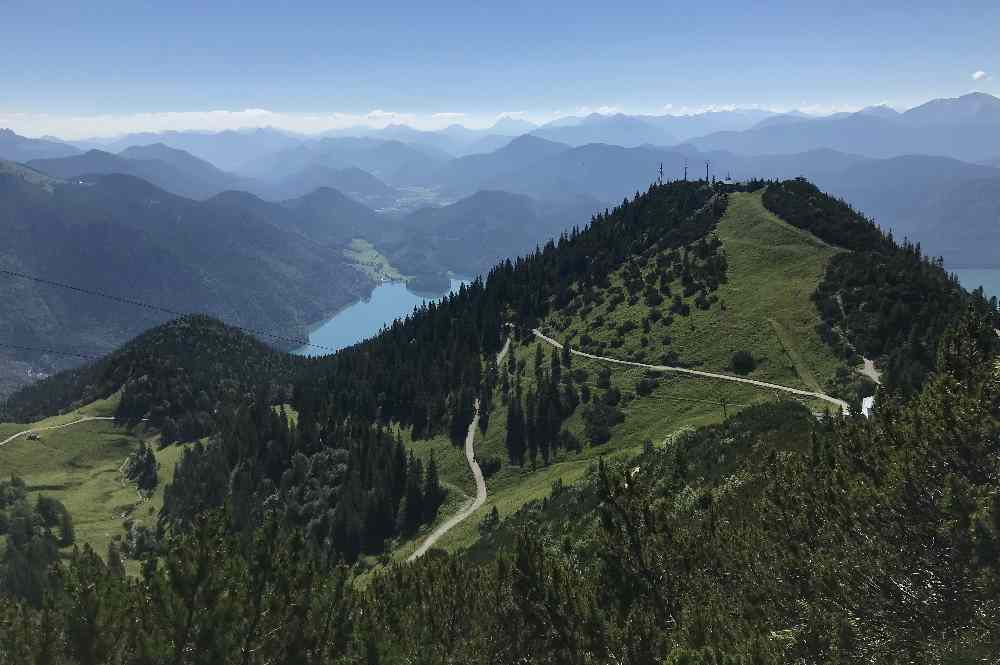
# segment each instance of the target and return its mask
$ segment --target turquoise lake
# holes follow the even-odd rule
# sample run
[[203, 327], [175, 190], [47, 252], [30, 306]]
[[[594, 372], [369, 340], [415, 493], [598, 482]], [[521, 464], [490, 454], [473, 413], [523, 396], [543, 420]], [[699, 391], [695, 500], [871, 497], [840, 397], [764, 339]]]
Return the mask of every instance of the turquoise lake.
[[[412, 313], [414, 308], [426, 302], [435, 300], [442, 296], [422, 296], [414, 293], [406, 288], [405, 284], [398, 282], [389, 282], [376, 286], [369, 298], [357, 302], [345, 308], [312, 330], [309, 335], [309, 343], [336, 350], [350, 346], [375, 335], [386, 325], [398, 318], [402, 318]], [[307, 346], [292, 351], [298, 355], [315, 356], [329, 354], [333, 351]], [[451, 279], [451, 291], [457, 290], [464, 281], [456, 279]]]

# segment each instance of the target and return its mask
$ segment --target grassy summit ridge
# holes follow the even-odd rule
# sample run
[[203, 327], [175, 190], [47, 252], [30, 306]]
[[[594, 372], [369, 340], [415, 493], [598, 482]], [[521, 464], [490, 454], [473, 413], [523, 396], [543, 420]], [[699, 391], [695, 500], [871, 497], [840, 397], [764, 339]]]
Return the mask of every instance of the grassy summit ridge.
[[[734, 352], [748, 349], [759, 362], [749, 377], [792, 387], [824, 392], [837, 388], [836, 376], [850, 370], [822, 340], [815, 329], [821, 320], [811, 297], [821, 281], [830, 259], [843, 251], [781, 220], [762, 205], [760, 193], [729, 193], [726, 211], [713, 231], [727, 264], [725, 279], [711, 295], [717, 298], [706, 310], [696, 306], [697, 293], [682, 298], [689, 314], [673, 314], [673, 323], [667, 325], [663, 316], [643, 332], [651, 307], [641, 298], [612, 305], [616, 295], [625, 295], [625, 265], [611, 274], [607, 288], [594, 289], [588, 302], [601, 302], [589, 308], [569, 306], [552, 312], [539, 326], [558, 339], [568, 339], [573, 347], [611, 357], [658, 363], [673, 351], [674, 363], [727, 373]], [[620, 407], [625, 419], [612, 427], [607, 444], [587, 442], [583, 403], [564, 421], [564, 428], [584, 444], [580, 451], [557, 450], [549, 465], [507, 465], [505, 443], [508, 405], [500, 399], [476, 448], [480, 459], [501, 459], [504, 466], [488, 481], [489, 497], [479, 512], [439, 541], [439, 546], [448, 549], [472, 545], [479, 536], [478, 523], [495, 508], [505, 516], [527, 501], [545, 497], [553, 484], [568, 485], [583, 477], [599, 457], [623, 457], [640, 452], [646, 439], [658, 444], [678, 432], [715, 422], [752, 404], [785, 398], [765, 389], [702, 378], [659, 374], [655, 387], [644, 397], [636, 389], [647, 375], [641, 370], [574, 357], [571, 368], [587, 372], [587, 378], [574, 384], [579, 388], [586, 384], [595, 396], [605, 392], [595, 383], [602, 369], [610, 369], [610, 386], [624, 395]], [[463, 488], [471, 482], [460, 452], [443, 439], [410, 444], [416, 454], [436, 454], [445, 480]], [[532, 338], [514, 346], [524, 393], [536, 388], [532, 368], [539, 346], [548, 363], [552, 347]], [[656, 254], [647, 259], [643, 274], [657, 274]], [[806, 401], [808, 408], [824, 412], [828, 404]], [[586, 347], [579, 342], [585, 334], [592, 340]], [[658, 307], [669, 312], [669, 299]], [[684, 293], [676, 282], [672, 291]]]

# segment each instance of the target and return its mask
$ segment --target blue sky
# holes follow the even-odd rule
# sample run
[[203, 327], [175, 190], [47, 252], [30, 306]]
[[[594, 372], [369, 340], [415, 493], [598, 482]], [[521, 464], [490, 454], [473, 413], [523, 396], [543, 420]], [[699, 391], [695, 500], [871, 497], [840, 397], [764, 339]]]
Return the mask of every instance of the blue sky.
[[1000, 94], [1000, 3], [882, 2], [821, 2], [604, 3], [591, 7], [584, 2], [420, 3], [299, 3], [290, 9], [273, 2], [5, 2], [1, 6], [0, 122], [17, 128], [74, 130], [87, 117], [86, 131], [118, 124], [130, 129], [160, 123], [254, 123], [246, 109], [257, 109], [261, 121], [301, 122], [307, 131], [318, 116], [334, 123], [405, 121], [429, 127], [457, 119], [478, 126], [505, 112], [520, 112], [537, 120], [593, 109], [653, 113], [733, 106], [837, 110], [884, 102], [903, 108], [935, 97], [960, 95], [975, 89]]

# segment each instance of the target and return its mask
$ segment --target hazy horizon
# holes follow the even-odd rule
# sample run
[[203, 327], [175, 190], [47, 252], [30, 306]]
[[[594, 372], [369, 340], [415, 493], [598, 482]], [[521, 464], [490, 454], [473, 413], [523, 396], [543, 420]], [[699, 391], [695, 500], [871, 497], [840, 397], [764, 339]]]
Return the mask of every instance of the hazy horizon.
[[[377, 110], [361, 115], [334, 112], [323, 114], [279, 113], [265, 109], [225, 110], [135, 114], [122, 116], [69, 116], [0, 113], [0, 129], [9, 129], [29, 138], [51, 137], [69, 141], [113, 139], [131, 134], [150, 133], [188, 132], [209, 134], [225, 131], [249, 131], [270, 129], [303, 136], [311, 136], [334, 132], [373, 131], [394, 126], [404, 126], [423, 131], [439, 131], [456, 125], [472, 130], [486, 130], [505, 120], [524, 121], [538, 127], [557, 121], [583, 117], [594, 114], [606, 116], [622, 114], [635, 117], [690, 117], [714, 113], [737, 112], [778, 114], [797, 113], [816, 118], [842, 113], [852, 113], [873, 107], [886, 107], [903, 112], [939, 97], [932, 97], [908, 106], [879, 102], [867, 105], [847, 105], [828, 107], [804, 104], [791, 107], [772, 107], [750, 104], [740, 105], [676, 106], [668, 104], [656, 111], [635, 111], [613, 106], [581, 107], [568, 112], [556, 111], [545, 114], [526, 112], [500, 112], [491, 116], [474, 116], [457, 112], [441, 112], [428, 115]], [[994, 94], [981, 89], [971, 89], [958, 97], [969, 94]], [[109, 127], [108, 133], [91, 130], [96, 127]]]
[[286, 10], [273, 7], [184, 3], [144, 6], [118, 1], [92, 6], [58, 0], [44, 6], [16, 1], [6, 8], [0, 38], [6, 47], [0, 73], [5, 95], [0, 104], [0, 125], [31, 137], [49, 135], [71, 140], [173, 130], [217, 131], [268, 126], [308, 134], [359, 126], [405, 124], [420, 129], [440, 129], [454, 123], [483, 129], [505, 114], [540, 124], [559, 118], [596, 112], [641, 115], [678, 115], [738, 108], [827, 114], [883, 104], [902, 110], [933, 98], [956, 97], [974, 90], [999, 95], [1000, 56], [994, 46], [1000, 6], [980, 1], [957, 9], [929, 3], [897, 3], [876, 8], [860, 3], [810, 7], [788, 1], [759, 7], [729, 1], [696, 7], [668, 7], [648, 1], [622, 6], [583, 7], [560, 0], [540, 6], [530, 2], [486, 9], [453, 2], [418, 6], [335, 7], [317, 3]]

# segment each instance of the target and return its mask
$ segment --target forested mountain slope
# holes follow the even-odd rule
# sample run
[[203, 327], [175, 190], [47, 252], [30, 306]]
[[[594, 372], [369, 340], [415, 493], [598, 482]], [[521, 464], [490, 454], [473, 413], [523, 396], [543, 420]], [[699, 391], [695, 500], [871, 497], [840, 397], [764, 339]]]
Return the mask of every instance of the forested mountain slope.
[[[0, 609], [0, 623], [17, 628], [0, 648], [24, 660], [55, 643], [72, 664], [98, 648], [120, 663], [141, 652], [180, 662], [264, 662], [270, 655], [350, 662], [665, 662], [819, 662], [855, 652], [875, 661], [897, 653], [917, 662], [990, 654], [996, 581], [995, 474], [998, 380], [995, 306], [962, 291], [936, 263], [883, 234], [868, 221], [803, 181], [712, 186], [703, 181], [659, 184], [522, 259], [500, 263], [490, 274], [352, 348], [292, 367], [232, 339], [235, 354], [261, 358], [232, 380], [294, 386], [290, 393], [272, 388], [193, 400], [218, 409], [217, 436], [191, 447], [178, 465], [141, 580], [124, 583], [88, 552], [74, 558], [64, 579], [38, 577], [58, 602], [46, 614], [35, 596], [21, 609]], [[528, 331], [538, 326], [598, 355], [683, 365], [840, 393], [853, 402], [867, 387], [853, 372], [858, 353], [872, 354], [889, 367], [874, 418], [813, 415], [815, 403], [785, 404], [764, 389], [612, 369], [541, 345]], [[462, 488], [449, 457], [471, 421], [478, 397], [482, 439], [476, 444], [491, 496], [484, 508], [441, 545], [453, 551], [485, 537], [473, 558], [432, 552], [419, 564], [368, 575], [358, 592], [340, 561], [368, 568], [417, 535]], [[145, 418], [189, 392], [171, 387], [210, 382], [213, 371], [174, 371], [201, 361], [177, 351], [185, 330], [167, 326], [134, 348], [163, 340], [155, 367], [101, 374], [123, 384], [122, 415]], [[75, 631], [85, 603], [100, 605], [107, 631]], [[878, 274], [884, 298], [851, 280], [865, 266]], [[49, 547], [55, 535], [39, 530], [16, 547]], [[517, 342], [501, 368], [489, 361], [510, 335]], [[150, 391], [137, 372], [181, 379]], [[139, 613], [151, 619], [131, 632], [113, 628]], [[602, 456], [626, 462], [602, 464], [587, 478], [587, 466]], [[510, 518], [525, 502], [550, 494], [550, 498]], [[906, 311], [894, 316], [890, 297], [905, 301]], [[38, 571], [19, 559], [6, 571]], [[841, 319], [825, 306], [839, 295]], [[206, 321], [218, 340], [231, 333]]]
[[[26, 171], [0, 177], [0, 267], [6, 270], [164, 307], [169, 313], [138, 307], [9, 275], [2, 276], [6, 287], [0, 290], [0, 338], [6, 344], [99, 356], [143, 330], [174, 317], [169, 312], [207, 312], [236, 324], [298, 338], [307, 325], [367, 292], [373, 283], [342, 256], [350, 235], [345, 233], [339, 246], [328, 232], [325, 244], [304, 236], [302, 229], [311, 221], [287, 207], [263, 202], [249, 195], [220, 196], [201, 203], [171, 195], [145, 182], [128, 176], [101, 176], [88, 185], [24, 178]], [[45, 372], [79, 363], [79, 359], [52, 354], [4, 349], [4, 357], [18, 358]], [[335, 227], [336, 221], [327, 216], [326, 228]]]
[[139, 580], [124, 580], [86, 548], [72, 559], [44, 610], [0, 600], [0, 648], [6, 657], [24, 663], [51, 653], [53, 662], [128, 662], [136, 656], [187, 663], [260, 663], [289, 658], [338, 662], [599, 663], [763, 663], [851, 661], [978, 662], [996, 653], [998, 566], [997, 445], [1000, 386], [995, 313], [981, 301], [962, 314], [940, 344], [936, 367], [915, 398], [902, 402], [884, 396], [872, 418], [839, 418], [819, 423], [797, 404], [768, 404], [749, 409], [723, 423], [673, 438], [625, 464], [600, 464], [579, 488], [554, 487], [551, 496], [509, 519], [486, 542], [509, 543], [480, 564], [464, 556], [432, 555], [415, 564], [396, 566], [356, 591], [348, 568], [311, 559], [304, 531], [280, 527], [291, 515], [273, 512], [258, 530], [241, 535], [225, 525], [244, 519], [238, 512], [178, 530], [164, 544], [162, 566], [146, 565]]
[[121, 400], [115, 415], [123, 423], [135, 424], [145, 418], [153, 428], [163, 430], [165, 442], [196, 439], [215, 431], [215, 418], [225, 402], [237, 404], [256, 393], [263, 393], [270, 402], [281, 403], [290, 396], [292, 383], [305, 364], [305, 359], [275, 350], [245, 333], [202, 315], [194, 315], [176, 320], [148, 331], [100, 360], [40, 381], [16, 393], [6, 404], [7, 413], [14, 421], [27, 422], [122, 392]]
[[934, 364], [937, 353], [937, 341], [962, 312], [962, 288], [943, 269], [940, 260], [923, 256], [919, 246], [906, 242], [900, 245], [844, 202], [827, 197], [808, 181], [799, 179], [770, 185], [763, 194], [763, 202], [771, 210], [792, 224], [852, 251], [834, 259], [814, 297], [825, 323], [822, 335], [847, 358], [857, 354], [879, 357], [888, 372], [887, 377], [893, 389], [908, 393], [917, 389]]

